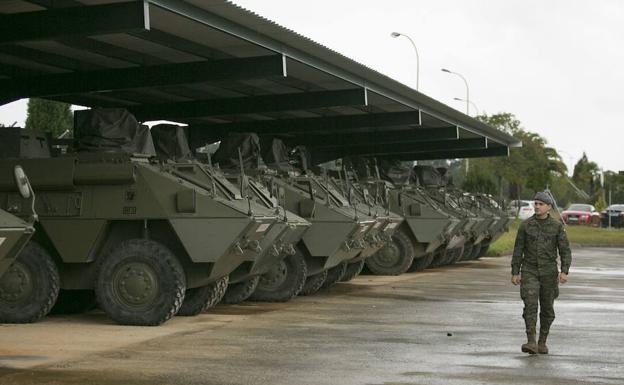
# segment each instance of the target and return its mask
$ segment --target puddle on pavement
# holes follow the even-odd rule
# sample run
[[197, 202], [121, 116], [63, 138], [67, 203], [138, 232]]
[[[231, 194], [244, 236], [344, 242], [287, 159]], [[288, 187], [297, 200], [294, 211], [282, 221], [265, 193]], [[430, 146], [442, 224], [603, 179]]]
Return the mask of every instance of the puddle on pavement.
[[579, 273], [582, 274], [595, 274], [599, 275], [620, 276], [624, 276], [624, 269], [608, 268], [597, 268], [573, 267], [571, 270], [571, 274]]

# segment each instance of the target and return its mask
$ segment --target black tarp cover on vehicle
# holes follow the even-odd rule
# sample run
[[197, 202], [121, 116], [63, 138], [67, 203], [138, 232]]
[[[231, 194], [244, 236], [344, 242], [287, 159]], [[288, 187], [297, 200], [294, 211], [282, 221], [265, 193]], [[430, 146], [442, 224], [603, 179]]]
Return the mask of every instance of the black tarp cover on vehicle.
[[254, 133], [232, 133], [222, 140], [218, 148], [213, 157], [213, 161], [219, 164], [220, 168], [229, 169], [240, 168], [239, 150], [243, 161], [243, 165], [245, 169], [254, 169], [259, 168], [262, 164], [260, 145], [260, 138]]
[[91, 109], [74, 112], [74, 134], [78, 141], [78, 151], [121, 151], [131, 155], [136, 154], [155, 156], [156, 152], [148, 126], [139, 124], [135, 117], [125, 109], [104, 108]]
[[182, 126], [170, 124], [160, 124], [151, 127], [151, 134], [157, 156], [162, 160], [166, 160], [169, 159], [177, 161], [186, 161], [194, 158], [190, 149], [184, 127]]

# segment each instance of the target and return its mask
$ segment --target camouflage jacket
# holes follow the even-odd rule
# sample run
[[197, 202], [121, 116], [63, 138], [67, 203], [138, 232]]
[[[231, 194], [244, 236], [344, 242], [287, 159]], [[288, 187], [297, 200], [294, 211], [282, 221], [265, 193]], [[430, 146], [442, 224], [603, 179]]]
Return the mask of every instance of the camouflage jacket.
[[533, 272], [539, 275], [558, 274], [557, 257], [558, 253], [561, 259], [561, 272], [568, 273], [571, 263], [571, 253], [566, 233], [563, 224], [549, 215], [546, 219], [539, 220], [535, 215], [530, 218], [522, 222], [518, 230], [513, 253], [511, 265], [513, 275], [520, 274], [521, 269]]

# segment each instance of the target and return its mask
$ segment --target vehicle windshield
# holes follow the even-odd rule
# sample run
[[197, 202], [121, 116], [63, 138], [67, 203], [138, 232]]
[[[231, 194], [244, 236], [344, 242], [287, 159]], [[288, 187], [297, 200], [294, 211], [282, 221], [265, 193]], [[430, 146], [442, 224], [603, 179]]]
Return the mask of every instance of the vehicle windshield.
[[566, 210], [570, 211], [574, 211], [591, 212], [591, 207], [590, 205], [580, 204], [573, 204]]

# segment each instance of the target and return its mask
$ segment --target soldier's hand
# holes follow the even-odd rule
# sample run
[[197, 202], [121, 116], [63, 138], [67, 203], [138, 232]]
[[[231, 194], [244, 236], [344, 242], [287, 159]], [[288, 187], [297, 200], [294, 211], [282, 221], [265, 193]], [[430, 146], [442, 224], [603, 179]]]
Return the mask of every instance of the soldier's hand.
[[511, 279], [511, 283], [514, 285], [519, 285], [521, 281], [520, 275], [512, 275]]
[[567, 280], [568, 275], [565, 273], [561, 272], [559, 275], [559, 280], [560, 284], [564, 284], [566, 283], [568, 279]]

